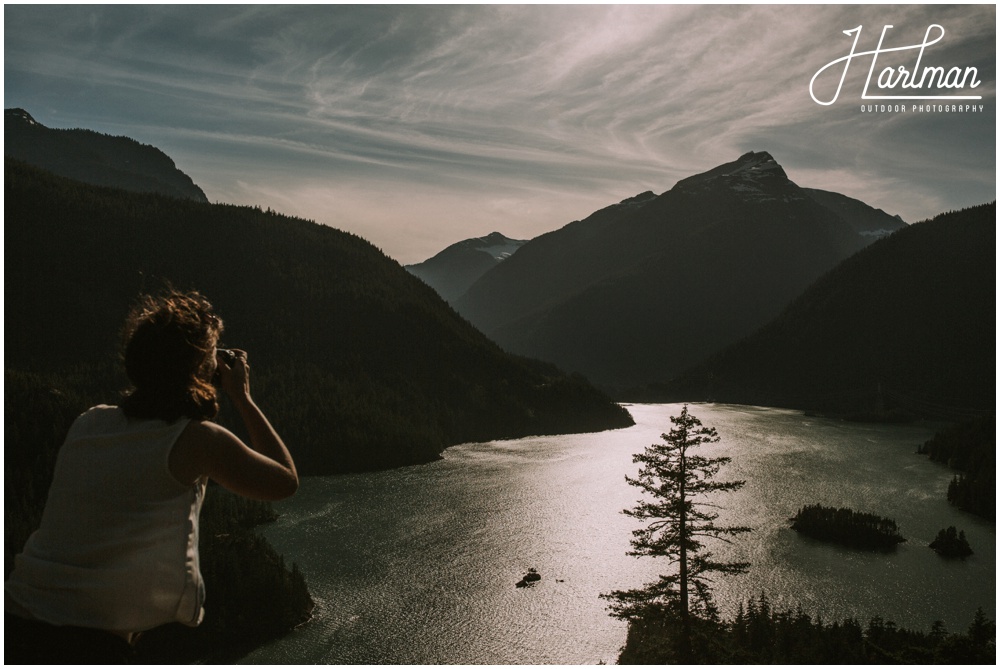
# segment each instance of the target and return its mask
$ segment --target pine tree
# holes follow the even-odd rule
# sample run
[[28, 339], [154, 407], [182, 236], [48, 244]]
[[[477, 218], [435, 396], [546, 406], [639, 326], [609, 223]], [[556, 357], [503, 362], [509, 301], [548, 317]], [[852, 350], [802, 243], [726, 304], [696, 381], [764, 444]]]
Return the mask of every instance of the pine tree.
[[661, 435], [665, 443], [652, 444], [632, 460], [643, 465], [636, 479], [626, 476], [627, 483], [643, 490], [648, 496], [623, 513], [646, 522], [644, 527], [633, 532], [631, 556], [667, 557], [670, 565], [677, 565], [676, 571], [640, 588], [603, 594], [610, 602], [609, 608], [613, 616], [631, 621], [676, 616], [680, 623], [680, 660], [688, 659], [691, 651], [691, 619], [693, 615], [717, 620], [717, 610], [712, 600], [707, 573], [737, 574], [746, 571], [748, 563], [716, 561], [703, 543], [703, 539], [720, 539], [750, 531], [749, 527], [721, 526], [714, 523], [719, 516], [703, 498], [713, 493], [737, 490], [744, 485], [744, 481], [717, 482], [712, 479], [730, 459], [725, 457], [709, 458], [691, 453], [697, 446], [720, 441], [715, 428], [703, 426], [698, 418], [690, 414], [685, 404], [680, 415], [671, 417], [674, 426], [669, 433]]

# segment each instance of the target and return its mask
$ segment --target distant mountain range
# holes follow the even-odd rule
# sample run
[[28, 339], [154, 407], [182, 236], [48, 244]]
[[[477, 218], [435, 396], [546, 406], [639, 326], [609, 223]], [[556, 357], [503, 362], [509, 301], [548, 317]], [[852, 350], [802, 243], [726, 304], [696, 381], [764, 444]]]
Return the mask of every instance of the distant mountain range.
[[670, 378], [766, 323], [823, 273], [879, 237], [906, 226], [902, 220], [843, 195], [799, 187], [788, 178], [783, 168], [767, 152], [750, 152], [731, 162], [682, 180], [664, 194], [642, 193], [526, 243], [513, 256], [484, 273], [454, 304], [460, 313], [509, 351], [551, 361], [615, 392]]
[[18, 108], [7, 108], [5, 112], [4, 154], [62, 176], [96, 185], [120, 188], [131, 191], [155, 193], [202, 202], [208, 202], [205, 193], [160, 150], [126, 137], [117, 137], [81, 129], [51, 129], [39, 123], [25, 110]]
[[[130, 140], [81, 130], [53, 131], [38, 125], [25, 111], [6, 111], [6, 149], [87, 173], [107, 189], [88, 188], [16, 161], [6, 161], [6, 366], [17, 373], [55, 375], [68, 389], [106, 392], [122, 379], [111, 379], [114, 332], [135, 293], [165, 281], [206, 291], [226, 316], [234, 342], [273, 362], [260, 373], [262, 395], [288, 429], [308, 472], [350, 471], [427, 461], [454, 442], [626, 426], [629, 415], [586, 382], [577, 371], [622, 399], [691, 401], [702, 399], [849, 412], [903, 408], [927, 415], [986, 411], [995, 396], [995, 204], [950, 214], [913, 226], [845, 195], [797, 186], [768, 152], [755, 152], [683, 180], [661, 195], [646, 191], [527, 242], [496, 233], [454, 244], [424, 263], [402, 268], [356, 236], [259, 209], [206, 204], [200, 190], [162, 152]], [[156, 184], [191, 184], [186, 196]]]
[[407, 270], [435, 289], [446, 301], [452, 302], [466, 292], [469, 287], [484, 274], [518, 250], [527, 241], [511, 239], [498, 232], [493, 232], [489, 236], [470, 239], [453, 244], [431, 258], [419, 264], [404, 266]]
[[917, 222], [868, 247], [823, 276], [768, 325], [644, 397], [659, 400], [677, 398], [766, 405], [876, 416], [889, 412], [954, 419], [971, 418], [994, 410], [996, 381], [995, 278], [996, 202]]

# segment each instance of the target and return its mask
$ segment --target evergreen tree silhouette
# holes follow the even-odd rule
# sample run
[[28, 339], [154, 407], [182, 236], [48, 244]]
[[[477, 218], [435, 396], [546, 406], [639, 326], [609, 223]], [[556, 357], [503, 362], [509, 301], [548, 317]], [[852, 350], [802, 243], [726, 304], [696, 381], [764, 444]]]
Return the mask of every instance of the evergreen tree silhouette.
[[715, 428], [705, 426], [684, 405], [681, 415], [671, 417], [674, 428], [661, 436], [665, 442], [651, 445], [632, 459], [643, 466], [636, 478], [626, 477], [628, 483], [643, 490], [648, 496], [623, 513], [648, 523], [633, 533], [631, 556], [667, 557], [669, 564], [678, 566], [676, 571], [640, 588], [600, 595], [611, 602], [609, 607], [613, 616], [626, 620], [672, 618], [679, 622], [679, 659], [684, 662], [691, 657], [692, 616], [716, 621], [718, 613], [712, 599], [707, 574], [714, 572], [737, 574], [746, 571], [749, 563], [717, 561], [704, 543], [704, 539], [723, 539], [749, 531], [748, 527], [716, 525], [718, 515], [704, 499], [708, 494], [738, 490], [745, 481], [716, 482], [714, 478], [730, 458], [722, 457], [711, 458], [695, 454], [693, 450], [702, 445], [720, 441]]

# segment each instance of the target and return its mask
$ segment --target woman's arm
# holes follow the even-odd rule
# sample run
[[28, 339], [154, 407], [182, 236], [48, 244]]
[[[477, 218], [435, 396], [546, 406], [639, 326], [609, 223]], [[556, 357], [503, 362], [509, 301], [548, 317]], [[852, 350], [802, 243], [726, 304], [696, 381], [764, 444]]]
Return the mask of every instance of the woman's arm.
[[210, 421], [192, 421], [180, 436], [171, 453], [169, 463], [172, 474], [181, 482], [192, 483], [202, 476], [207, 476], [231, 491], [253, 499], [278, 500], [291, 496], [297, 489], [299, 480], [293, 459], [280, 437], [251, 397], [249, 389], [249, 369], [245, 352], [237, 351], [238, 360], [231, 366], [220, 360], [219, 365], [223, 388], [240, 414], [249, 435], [250, 447], [229, 430]]

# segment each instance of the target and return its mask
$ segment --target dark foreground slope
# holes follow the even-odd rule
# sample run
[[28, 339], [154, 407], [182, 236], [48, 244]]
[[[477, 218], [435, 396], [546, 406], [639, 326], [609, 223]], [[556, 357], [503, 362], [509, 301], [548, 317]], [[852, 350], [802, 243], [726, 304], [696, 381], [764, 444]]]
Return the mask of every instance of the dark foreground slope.
[[711, 399], [717, 401], [856, 413], [881, 413], [895, 409], [918, 415], [961, 418], [992, 410], [995, 405], [995, 269], [996, 211], [994, 203], [938, 216], [905, 228], [863, 250], [824, 276], [765, 328], [667, 384], [655, 398]]
[[629, 414], [578, 377], [568, 377], [551, 366], [507, 355], [456, 314], [433, 291], [363, 239], [327, 227], [253, 208], [215, 205], [95, 187], [59, 178], [17, 162], [6, 162], [6, 326], [6, 368], [55, 375], [76, 390], [109, 402], [125, 381], [116, 374], [117, 333], [131, 302], [141, 290], [155, 291], [168, 279], [176, 288], [197, 288], [211, 299], [226, 322], [225, 344], [249, 350], [253, 361], [255, 393], [290, 446], [304, 473], [333, 473], [404, 465], [434, 460], [445, 447], [464, 441], [607, 429], [632, 424]]
[[85, 129], [54, 129], [40, 124], [25, 110], [17, 108], [5, 109], [4, 154], [60, 175], [92, 184], [140, 192], [151, 192], [203, 202], [208, 201], [204, 193], [189, 176], [177, 168], [173, 160], [156, 147], [142, 144], [128, 137], [108, 135]]

